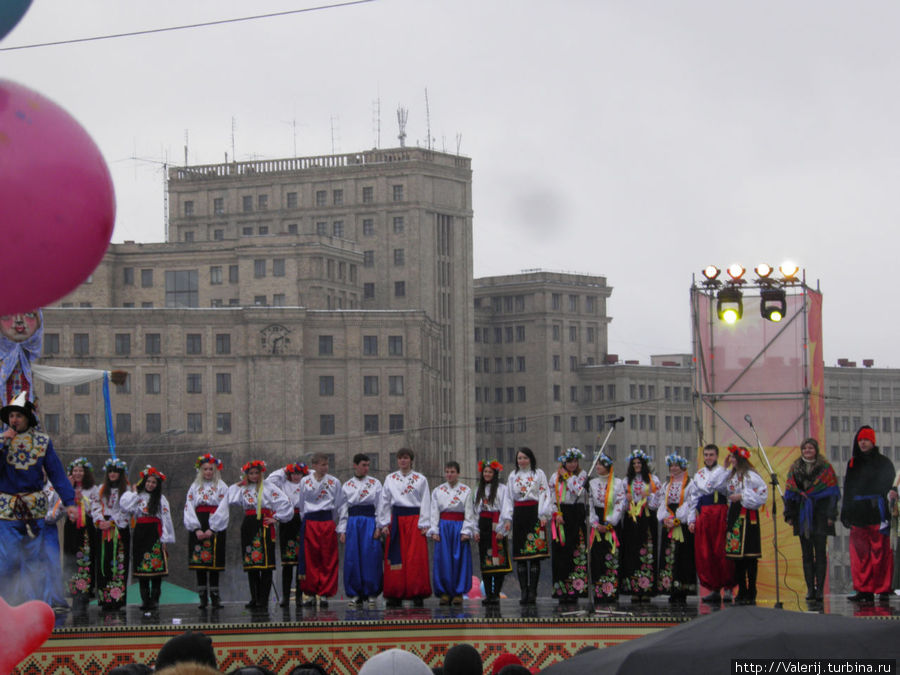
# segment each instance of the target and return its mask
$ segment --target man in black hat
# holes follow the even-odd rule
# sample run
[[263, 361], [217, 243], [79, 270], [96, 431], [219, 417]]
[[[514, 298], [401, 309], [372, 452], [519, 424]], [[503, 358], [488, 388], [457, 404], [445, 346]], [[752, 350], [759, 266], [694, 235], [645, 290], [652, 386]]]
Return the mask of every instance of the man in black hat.
[[33, 403], [25, 399], [27, 394], [23, 392], [0, 410], [0, 420], [9, 427], [0, 436], [0, 536], [0, 594], [9, 604], [18, 604], [28, 600], [43, 599], [47, 575], [60, 575], [62, 570], [41, 564], [42, 528], [47, 527], [44, 520], [47, 510], [47, 500], [43, 491], [45, 472], [71, 517], [75, 518], [76, 512], [73, 488], [47, 434], [37, 430]]

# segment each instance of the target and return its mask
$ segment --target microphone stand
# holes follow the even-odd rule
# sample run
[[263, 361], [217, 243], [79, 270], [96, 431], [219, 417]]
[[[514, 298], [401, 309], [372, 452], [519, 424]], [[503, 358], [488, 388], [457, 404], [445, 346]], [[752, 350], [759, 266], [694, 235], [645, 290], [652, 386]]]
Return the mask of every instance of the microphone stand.
[[775, 581], [776, 601], [774, 605], [774, 609], [783, 609], [783, 604], [780, 600], [779, 554], [779, 550], [777, 528], [777, 493], [784, 494], [779, 484], [777, 473], [773, 469], [766, 452], [760, 440], [756, 430], [751, 420], [747, 419], [748, 423], [756, 438], [758, 450], [765, 463], [770, 475], [770, 483], [773, 487], [772, 494], [773, 543], [775, 555]]

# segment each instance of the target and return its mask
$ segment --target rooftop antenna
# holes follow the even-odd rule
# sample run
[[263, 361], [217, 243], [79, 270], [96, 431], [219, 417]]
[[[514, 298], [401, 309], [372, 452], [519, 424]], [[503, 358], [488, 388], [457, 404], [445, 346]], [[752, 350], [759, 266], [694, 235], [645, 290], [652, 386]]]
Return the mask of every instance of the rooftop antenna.
[[428, 150], [433, 150], [432, 141], [430, 119], [430, 111], [427, 88], [426, 86], [425, 91], [426, 122], [427, 140], [426, 146]]
[[184, 166], [187, 167], [188, 165], [188, 151], [189, 133], [187, 129], [185, 131], [184, 158]]
[[381, 143], [381, 106], [380, 95], [374, 102], [373, 100], [373, 130], [375, 134], [375, 149], [379, 148]]
[[456, 154], [458, 155], [460, 154], [460, 150], [462, 135], [461, 133], [457, 132], [456, 137]]
[[397, 117], [399, 130], [398, 139], [399, 139], [401, 148], [406, 147], [406, 128], [408, 117], [408, 109], [398, 106], [397, 113]]
[[129, 159], [135, 163], [135, 173], [137, 168], [137, 163], [151, 164], [157, 166], [162, 173], [164, 212], [164, 228], [166, 241], [169, 241], [169, 202], [168, 179], [168, 151], [163, 152], [163, 159], [138, 157], [135, 152]]
[[236, 163], [235, 141], [236, 119], [233, 115], [232, 117], [231, 122], [231, 138], [232, 160]]
[[331, 139], [332, 153], [333, 155], [337, 153], [337, 148], [339, 148], [339, 117], [332, 115], [330, 119], [331, 131]]

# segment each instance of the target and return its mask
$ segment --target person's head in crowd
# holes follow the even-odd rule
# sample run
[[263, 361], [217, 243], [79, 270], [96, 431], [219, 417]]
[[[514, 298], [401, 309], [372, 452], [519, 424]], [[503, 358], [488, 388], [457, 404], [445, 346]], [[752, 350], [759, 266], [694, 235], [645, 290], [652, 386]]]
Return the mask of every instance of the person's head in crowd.
[[154, 671], [147, 665], [138, 663], [131, 663], [118, 666], [115, 667], [109, 671], [108, 675], [148, 675]]
[[498, 675], [532, 675], [532, 671], [523, 665], [519, 664], [511, 664], [503, 667], [498, 673]]
[[273, 671], [265, 667], [257, 665], [252, 665], [250, 666], [244, 666], [236, 668], [228, 672], [227, 675], [277, 675]]
[[503, 668], [510, 665], [523, 665], [520, 659], [515, 654], [509, 653], [504, 653], [495, 658], [492, 665], [491, 675], [498, 675]]
[[444, 660], [444, 675], [482, 675], [483, 671], [483, 666], [481, 657], [477, 650], [470, 644], [464, 643], [453, 646], [449, 649]]
[[154, 675], [220, 675], [218, 670], [209, 666], [193, 662], [181, 662], [176, 664], [154, 671]]
[[306, 662], [294, 668], [290, 671], [289, 675], [329, 675], [327, 671], [323, 667], [316, 663]]
[[358, 675], [432, 675], [432, 671], [418, 656], [398, 648], [393, 648], [379, 653], [367, 660], [360, 670]]
[[160, 650], [156, 660], [155, 669], [159, 671], [166, 667], [179, 663], [196, 663], [217, 669], [217, 662], [211, 638], [201, 632], [194, 632], [189, 630], [172, 638], [164, 644]]

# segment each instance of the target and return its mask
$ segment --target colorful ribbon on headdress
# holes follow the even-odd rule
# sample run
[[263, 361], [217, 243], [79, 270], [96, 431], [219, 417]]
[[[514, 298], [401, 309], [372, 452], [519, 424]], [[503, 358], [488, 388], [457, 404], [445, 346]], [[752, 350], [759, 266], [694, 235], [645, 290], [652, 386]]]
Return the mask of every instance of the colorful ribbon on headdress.
[[[675, 515], [675, 511], [670, 508], [669, 504], [666, 504], [666, 508], [673, 518], [674, 522], [674, 526], [669, 530], [668, 535], [669, 538], [679, 542], [684, 542], [684, 536], [680, 520]], [[678, 506], [681, 506], [683, 503], [685, 492], [689, 481], [686, 473], [682, 475], [682, 484], [679, 496]], [[668, 499], [668, 495], [666, 495], [666, 499]]]

